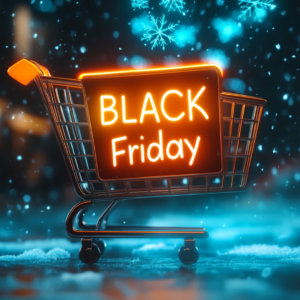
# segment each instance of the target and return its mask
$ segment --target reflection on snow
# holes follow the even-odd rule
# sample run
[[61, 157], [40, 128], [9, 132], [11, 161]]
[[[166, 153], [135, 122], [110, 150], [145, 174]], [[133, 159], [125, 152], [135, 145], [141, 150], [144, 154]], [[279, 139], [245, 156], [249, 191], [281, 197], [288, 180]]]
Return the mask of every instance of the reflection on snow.
[[103, 276], [101, 273], [97, 273], [92, 271], [88, 271], [76, 274], [70, 273], [64, 273], [60, 276], [60, 280], [64, 282], [65, 285], [76, 285], [80, 287], [81, 288], [88, 289], [92, 288], [97, 287], [99, 286], [103, 278]]
[[158, 243], [154, 244], [155, 243], [143, 245], [142, 247], [138, 248], [132, 250], [132, 254], [139, 254], [143, 252], [156, 251], [171, 251], [175, 249], [176, 248], [176, 244], [172, 246], [173, 245], [168, 245], [164, 243], [160, 242], [162, 243]]

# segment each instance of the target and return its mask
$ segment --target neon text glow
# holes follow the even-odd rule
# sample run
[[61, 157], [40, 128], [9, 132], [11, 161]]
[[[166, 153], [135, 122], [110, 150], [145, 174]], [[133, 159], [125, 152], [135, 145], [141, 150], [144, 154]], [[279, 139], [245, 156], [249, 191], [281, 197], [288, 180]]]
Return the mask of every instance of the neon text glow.
[[[192, 165], [196, 156], [200, 141], [200, 136], [197, 136], [194, 148], [187, 138], [168, 141], [165, 151], [163, 147], [163, 131], [160, 129], [158, 133], [159, 137], [159, 142], [152, 142], [147, 149], [147, 155], [145, 155], [145, 148], [143, 144], [139, 145], [128, 145], [128, 150], [123, 149], [121, 150], [117, 150], [117, 143], [123, 141], [127, 140], [127, 136], [118, 137], [112, 139], [112, 148], [113, 166], [117, 168], [117, 156], [123, 155], [127, 152], [130, 165], [134, 165], [134, 153], [140, 150], [140, 156], [141, 162], [145, 163], [145, 157], [152, 162], [156, 162], [159, 160], [163, 161], [166, 154], [167, 159], [175, 160], [179, 158], [184, 158], [183, 140], [191, 154], [189, 165]], [[112, 95], [101, 95], [100, 100], [101, 124], [104, 126], [112, 125], [117, 121], [119, 114], [115, 108], [117, 101]], [[140, 123], [143, 123], [145, 116], [152, 115], [157, 123], [160, 123], [160, 118], [152, 96], [149, 91], [145, 96], [140, 117]], [[199, 111], [205, 119], [210, 119], [202, 107], [195, 103], [199, 100], [205, 89], [204, 85], [192, 99], [192, 93], [190, 89], [187, 92], [188, 106], [189, 120], [193, 122], [193, 108]], [[174, 117], [169, 116], [165, 109], [165, 101], [169, 95], [174, 94], [182, 98], [183, 94], [177, 90], [170, 90], [163, 94], [161, 101], [161, 113], [168, 121], [175, 122], [181, 120], [184, 116], [186, 112], [181, 112], [180, 116]], [[126, 119], [126, 97], [122, 94], [122, 120], [124, 124], [137, 123], [137, 119]], [[176, 154], [170, 154], [170, 147], [177, 148]], [[153, 147], [154, 148], [158, 149], [158, 154], [153, 157], [152, 152]], [[108, 112], [111, 118], [105, 116]]]
[[220, 174], [223, 168], [222, 145], [222, 118], [221, 109], [222, 101], [220, 95], [222, 85], [220, 69], [213, 65], [133, 71], [91, 74], [82, 78], [87, 104], [98, 175], [100, 180], [111, 181], [127, 179], [132, 180], [186, 176], [186, 175], [199, 176], [211, 174]]
[[[156, 162], [159, 160], [164, 160], [166, 155], [168, 159], [174, 160], [178, 158], [184, 158], [183, 143], [182, 139], [169, 141], [166, 147], [166, 150], [164, 150], [164, 144], [162, 130], [159, 130], [159, 142], [150, 144], [147, 150], [147, 156], [148, 160], [152, 162]], [[135, 150], [140, 150], [140, 156], [141, 162], [145, 163], [145, 152], [144, 145], [143, 144], [139, 145], [128, 145], [128, 153], [130, 165], [134, 165], [134, 159], [133, 155]], [[126, 136], [121, 137], [112, 139], [113, 162], [113, 166], [116, 167], [117, 165], [117, 156], [125, 154], [126, 152], [124, 145], [122, 150], [117, 151], [117, 143], [123, 141], [127, 140]], [[194, 148], [191, 144], [187, 139], [183, 139], [187, 147], [187, 154], [190, 154], [190, 158], [189, 165], [192, 165], [194, 161], [199, 145], [200, 141], [200, 137], [198, 135]], [[177, 148], [177, 152], [174, 156], [169, 152], [173, 144]], [[152, 155], [152, 149], [157, 147], [158, 153], [154, 158]], [[122, 144], [121, 144], [120, 148], [122, 148]]]
[[[117, 102], [115, 98], [111, 95], [102, 95], [100, 97], [101, 107], [100, 105], [101, 118], [101, 122], [103, 126], [111, 125], [115, 123], [118, 119], [118, 113], [115, 107]], [[160, 119], [151, 93], [148, 92], [144, 98], [142, 111], [140, 117], [140, 123], [143, 123], [145, 115], [153, 115], [157, 123], [159, 123]], [[192, 100], [192, 96], [190, 88], [187, 92], [188, 100], [188, 104], [189, 120], [192, 121], [193, 119], [193, 108], [194, 108], [201, 112], [206, 119], [209, 119], [209, 117], [202, 107], [197, 104], [196, 103], [205, 90], [205, 85], [199, 91], [196, 96]], [[163, 96], [161, 100], [161, 111], [164, 117], [168, 120], [173, 122], [178, 121], [184, 117], [185, 113], [186, 112], [182, 112], [178, 117], [173, 117], [169, 116], [165, 109], [165, 102], [167, 98], [170, 94], [175, 94], [179, 96], [179, 97], [183, 97], [183, 95], [180, 91], [174, 90], [168, 90]], [[122, 95], [122, 117], [123, 123], [137, 123], [137, 119], [126, 120], [126, 99], [124, 95]], [[107, 112], [114, 117], [109, 120], [106, 116]], [[147, 111], [147, 106], [148, 108], [150, 103], [151, 109]], [[108, 99], [110, 100], [109, 105], [106, 103]]]

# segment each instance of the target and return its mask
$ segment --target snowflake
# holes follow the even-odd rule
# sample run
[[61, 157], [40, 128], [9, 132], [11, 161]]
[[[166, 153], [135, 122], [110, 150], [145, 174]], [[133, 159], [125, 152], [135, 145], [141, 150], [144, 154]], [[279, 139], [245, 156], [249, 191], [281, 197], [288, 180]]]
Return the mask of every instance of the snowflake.
[[184, 6], [186, 3], [182, 0], [161, 0], [160, 4], [158, 5], [164, 5], [165, 7], [169, 7], [168, 11], [174, 11], [178, 10], [181, 14], [182, 11], [181, 11], [184, 7]]
[[[165, 45], [167, 44], [165, 39], [168, 39], [170, 43], [176, 41], [176, 39], [173, 34], [170, 33], [175, 30], [175, 27], [179, 25], [171, 23], [166, 27], [164, 29], [164, 25], [168, 22], [165, 20], [165, 16], [163, 13], [161, 18], [157, 18], [155, 19], [153, 15], [150, 16], [151, 20], [149, 25], [145, 25], [144, 30], [146, 31], [141, 39], [141, 40], [145, 40], [151, 44], [152, 44], [152, 46], [151, 50], [157, 46], [161, 46], [164, 51], [165, 49]], [[166, 32], [169, 31], [169, 34]]]
[[261, 21], [261, 17], [265, 15], [265, 13], [264, 9], [274, 9], [276, 6], [272, 4], [273, 0], [237, 0], [240, 2], [237, 4], [241, 6], [241, 12], [239, 16], [238, 15], [238, 19], [243, 18], [246, 20], [247, 12], [249, 15], [250, 18], [253, 10], [254, 17], [254, 21]]
[[137, 8], [141, 9], [148, 8], [148, 0], [131, 0], [131, 4], [134, 9]]

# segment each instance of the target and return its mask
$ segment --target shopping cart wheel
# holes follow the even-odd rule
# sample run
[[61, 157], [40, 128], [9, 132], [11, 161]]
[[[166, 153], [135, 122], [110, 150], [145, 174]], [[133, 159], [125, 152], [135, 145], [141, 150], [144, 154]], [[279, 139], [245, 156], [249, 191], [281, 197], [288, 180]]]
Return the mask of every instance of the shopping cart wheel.
[[99, 259], [101, 255], [101, 253], [97, 245], [92, 243], [92, 240], [90, 239], [82, 239], [82, 247], [79, 252], [79, 256], [81, 260], [81, 261], [87, 264], [91, 264], [96, 263]]
[[102, 256], [105, 250], [106, 246], [106, 244], [105, 240], [98, 238], [92, 238], [92, 243], [97, 245], [101, 253], [101, 257]]
[[179, 250], [178, 255], [181, 262], [185, 264], [192, 264], [198, 261], [199, 255], [198, 249], [195, 244], [195, 239], [185, 239], [184, 244]]

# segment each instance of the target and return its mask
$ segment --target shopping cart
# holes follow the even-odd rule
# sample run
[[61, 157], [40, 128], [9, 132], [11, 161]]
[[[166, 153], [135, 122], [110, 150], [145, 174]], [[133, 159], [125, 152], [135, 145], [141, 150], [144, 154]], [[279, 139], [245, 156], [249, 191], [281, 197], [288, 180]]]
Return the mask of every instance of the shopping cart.
[[[102, 180], [100, 176], [95, 147], [95, 135], [92, 131], [90, 113], [88, 105], [89, 99], [83, 81], [87, 77], [97, 78], [101, 77], [110, 78], [115, 76], [116, 72], [86, 74], [81, 76], [79, 80], [52, 77], [46, 68], [34, 62], [23, 59], [8, 69], [9, 75], [24, 85], [28, 84], [34, 80], [37, 85], [47, 110], [51, 118], [54, 130], [78, 196], [83, 200], [72, 208], [66, 219], [66, 231], [71, 237], [82, 238], [82, 247], [79, 253], [80, 259], [85, 263], [95, 263], [103, 253], [105, 248], [105, 244], [102, 238], [127, 238], [132, 237], [143, 238], [184, 238], [184, 244], [179, 250], [179, 259], [187, 265], [196, 262], [199, 256], [195, 242], [195, 238], [208, 238], [208, 231], [203, 228], [148, 227], [132, 226], [113, 226], [107, 224], [108, 216], [121, 200], [136, 198], [239, 191], [246, 187], [256, 141], [266, 100], [237, 94], [222, 92], [221, 80], [218, 89], [218, 96], [220, 107], [221, 158], [223, 166], [221, 172], [213, 173], [189, 174], [182, 176], [140, 176], [133, 178]], [[120, 72], [123, 78], [136, 72], [138, 76], [148, 75], [146, 71], [177, 73], [185, 70], [190, 71], [215, 69], [221, 79], [223, 73], [219, 67], [208, 65]], [[109, 205], [99, 218], [96, 225], [86, 225], [84, 221], [84, 213], [89, 206], [93, 205], [98, 201], [110, 201]], [[73, 225], [75, 219], [80, 229], [75, 229]]]

